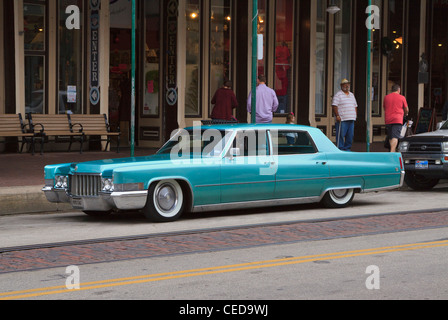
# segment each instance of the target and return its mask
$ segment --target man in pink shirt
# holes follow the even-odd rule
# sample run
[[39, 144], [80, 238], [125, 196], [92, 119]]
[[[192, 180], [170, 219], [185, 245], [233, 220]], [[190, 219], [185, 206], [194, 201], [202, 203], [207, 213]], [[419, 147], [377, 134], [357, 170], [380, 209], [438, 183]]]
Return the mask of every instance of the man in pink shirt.
[[385, 121], [387, 133], [391, 147], [389, 152], [396, 152], [397, 145], [399, 140], [401, 136], [401, 132], [403, 124], [403, 118], [408, 115], [409, 111], [408, 105], [405, 97], [400, 94], [401, 90], [399, 85], [396, 84], [392, 86], [392, 92], [384, 98], [383, 106], [385, 113]]
[[[273, 113], [277, 111], [279, 104], [277, 96], [274, 90], [270, 88], [266, 85], [266, 77], [263, 75], [259, 75], [257, 81], [258, 85], [256, 89], [256, 123], [272, 123]], [[251, 91], [247, 100], [247, 111], [251, 114], [251, 101], [252, 93]]]

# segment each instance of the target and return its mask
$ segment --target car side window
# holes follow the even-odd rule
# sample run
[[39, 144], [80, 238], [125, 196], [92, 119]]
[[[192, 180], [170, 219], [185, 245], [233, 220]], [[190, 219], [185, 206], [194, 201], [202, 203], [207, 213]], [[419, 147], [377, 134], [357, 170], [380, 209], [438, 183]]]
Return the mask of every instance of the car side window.
[[277, 136], [273, 135], [272, 139], [273, 141], [274, 152], [278, 155], [305, 154], [309, 154], [316, 153], [317, 151], [313, 142], [311, 138], [307, 132], [304, 131], [284, 130], [278, 132]]
[[267, 132], [262, 130], [257, 131], [253, 130], [247, 130], [238, 132], [234, 140], [232, 145], [233, 151], [233, 155], [249, 157], [247, 156], [263, 156], [269, 154], [269, 148], [267, 136]]

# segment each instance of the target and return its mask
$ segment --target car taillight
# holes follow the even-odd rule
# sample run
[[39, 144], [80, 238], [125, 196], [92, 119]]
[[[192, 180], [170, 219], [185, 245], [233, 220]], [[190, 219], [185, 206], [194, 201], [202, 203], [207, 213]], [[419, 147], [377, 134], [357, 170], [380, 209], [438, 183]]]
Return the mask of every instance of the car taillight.
[[402, 157], [399, 158], [400, 162], [400, 169], [403, 170], [403, 164]]

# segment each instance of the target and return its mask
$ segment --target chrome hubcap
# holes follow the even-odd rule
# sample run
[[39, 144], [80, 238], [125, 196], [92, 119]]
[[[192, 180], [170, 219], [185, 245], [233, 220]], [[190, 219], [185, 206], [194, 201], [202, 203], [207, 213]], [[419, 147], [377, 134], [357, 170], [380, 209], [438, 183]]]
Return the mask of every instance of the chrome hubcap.
[[162, 185], [159, 189], [156, 197], [158, 205], [163, 211], [169, 211], [173, 209], [176, 205], [177, 201], [177, 196], [175, 191], [171, 186], [167, 185]]
[[333, 190], [332, 192], [335, 197], [340, 198], [344, 197], [347, 193], [349, 191], [345, 189], [341, 189], [339, 190]]

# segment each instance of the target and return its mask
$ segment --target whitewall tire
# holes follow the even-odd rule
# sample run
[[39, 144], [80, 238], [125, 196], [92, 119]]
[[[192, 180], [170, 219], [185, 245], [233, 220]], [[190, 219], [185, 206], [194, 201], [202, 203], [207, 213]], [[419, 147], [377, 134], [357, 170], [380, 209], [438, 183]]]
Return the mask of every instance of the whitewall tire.
[[342, 208], [347, 206], [350, 204], [354, 197], [354, 189], [336, 189], [327, 191], [321, 202], [327, 207], [332, 208]]
[[175, 180], [161, 180], [163, 181], [156, 182], [151, 185], [149, 189], [147, 201], [143, 211], [146, 217], [152, 221], [163, 222], [167, 222], [177, 220], [184, 210], [184, 193], [179, 183]]

